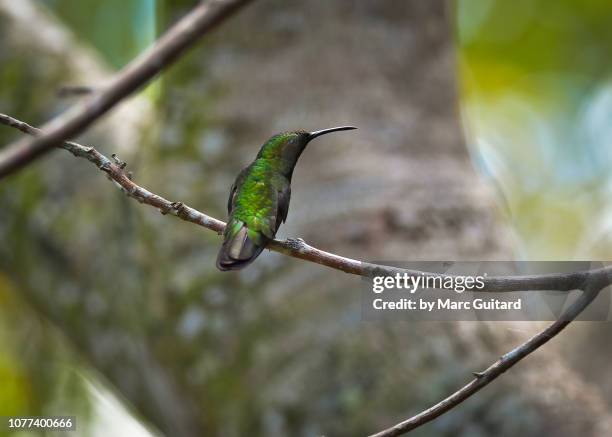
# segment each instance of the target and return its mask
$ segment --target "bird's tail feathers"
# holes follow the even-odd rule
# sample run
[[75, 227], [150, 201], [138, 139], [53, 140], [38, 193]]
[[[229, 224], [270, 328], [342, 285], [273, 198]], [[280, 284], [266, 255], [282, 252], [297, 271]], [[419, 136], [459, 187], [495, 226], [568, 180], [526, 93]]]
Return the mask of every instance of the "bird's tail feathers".
[[217, 268], [223, 271], [240, 269], [251, 263], [262, 252], [266, 245], [267, 241], [264, 236], [259, 236], [257, 243], [249, 231], [245, 224], [241, 222], [237, 222], [231, 225], [229, 223], [227, 227], [232, 226], [225, 234], [225, 239], [217, 258]]

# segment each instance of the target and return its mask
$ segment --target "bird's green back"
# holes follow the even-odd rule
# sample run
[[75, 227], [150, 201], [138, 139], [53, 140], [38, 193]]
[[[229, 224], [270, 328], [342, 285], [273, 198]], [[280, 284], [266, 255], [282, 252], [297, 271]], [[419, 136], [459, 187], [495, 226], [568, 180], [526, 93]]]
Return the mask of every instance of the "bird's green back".
[[278, 200], [279, 194], [290, 182], [279, 172], [276, 160], [257, 158], [245, 171], [241, 181], [237, 181], [236, 191], [233, 202], [233, 207], [231, 215], [231, 221], [239, 221], [245, 223], [249, 230], [249, 237], [258, 243], [262, 237], [256, 234], [260, 233], [269, 238], [273, 238], [279, 224], [278, 211]]

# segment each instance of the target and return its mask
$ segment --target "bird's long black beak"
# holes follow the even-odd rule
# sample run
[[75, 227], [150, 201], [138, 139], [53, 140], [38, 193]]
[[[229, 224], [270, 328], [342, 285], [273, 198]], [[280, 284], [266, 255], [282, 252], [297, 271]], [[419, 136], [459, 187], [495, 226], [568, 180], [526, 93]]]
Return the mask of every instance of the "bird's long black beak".
[[319, 136], [334, 132], [340, 131], [351, 130], [357, 129], [357, 127], [351, 126], [342, 126], [338, 127], [335, 127], [316, 131], [309, 133], [308, 141], [309, 139], [309, 141]]

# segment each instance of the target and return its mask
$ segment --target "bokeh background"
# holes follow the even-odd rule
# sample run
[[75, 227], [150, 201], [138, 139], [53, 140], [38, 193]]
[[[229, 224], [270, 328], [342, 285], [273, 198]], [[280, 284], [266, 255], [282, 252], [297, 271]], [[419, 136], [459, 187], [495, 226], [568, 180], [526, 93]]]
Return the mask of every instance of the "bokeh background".
[[[306, 149], [294, 176], [291, 211], [280, 237], [301, 237], [319, 248], [367, 260], [610, 259], [612, 139], [612, 33], [609, 24], [612, 7], [607, 0], [463, 0], [453, 3], [436, 0], [313, 0], [303, 1], [259, 0], [226, 23], [155, 81], [78, 139], [125, 160], [138, 183], [170, 199], [179, 200], [222, 219], [229, 188], [237, 172], [252, 159], [261, 143], [274, 132], [296, 128], [317, 129], [343, 124], [357, 124], [359, 131], [330, 136]], [[213, 267], [220, 240], [215, 234], [161, 214], [126, 197], [88, 163], [58, 149], [0, 185], [0, 415], [77, 415], [78, 436], [355, 436], [375, 432], [425, 408], [461, 386], [501, 354], [542, 328], [542, 323], [368, 323], [361, 321], [360, 279], [268, 252], [242, 273], [220, 273]], [[100, 86], [193, 5], [192, 1], [146, 0], [0, 0], [0, 111], [38, 126], [84, 97], [60, 97], [57, 90], [66, 85]], [[611, 331], [606, 323], [578, 323], [462, 406], [412, 433], [416, 436], [612, 436]], [[0, 125], [0, 144], [7, 144], [21, 134]]]

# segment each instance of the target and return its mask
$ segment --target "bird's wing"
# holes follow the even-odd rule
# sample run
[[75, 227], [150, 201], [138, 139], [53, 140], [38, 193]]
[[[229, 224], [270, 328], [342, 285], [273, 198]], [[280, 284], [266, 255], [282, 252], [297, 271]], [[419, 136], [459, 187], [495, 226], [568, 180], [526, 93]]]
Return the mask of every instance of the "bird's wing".
[[289, 184], [286, 184], [283, 189], [278, 191], [277, 212], [276, 229], [280, 228], [280, 224], [285, 222], [288, 214], [289, 205], [290, 201], [291, 193], [291, 188]]
[[230, 193], [227, 204], [228, 216], [234, 208], [235, 204], [235, 198], [238, 186], [242, 184], [247, 173], [248, 167], [246, 167], [239, 173], [236, 179], [231, 188]]

